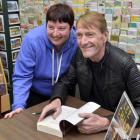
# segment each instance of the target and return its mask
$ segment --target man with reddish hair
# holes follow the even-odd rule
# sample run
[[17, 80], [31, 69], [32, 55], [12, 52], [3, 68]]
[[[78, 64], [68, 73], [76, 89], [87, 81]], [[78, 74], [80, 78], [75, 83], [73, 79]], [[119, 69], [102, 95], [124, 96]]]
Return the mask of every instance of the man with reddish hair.
[[[38, 121], [41, 121], [45, 116], [46, 112], [52, 109], [56, 110], [52, 117], [56, 118], [61, 111], [61, 106], [64, 102], [69, 90], [75, 87], [77, 83], [79, 87], [80, 95], [81, 99], [85, 101], [91, 101], [95, 102], [99, 104], [104, 108], [115, 112], [117, 106], [122, 95], [124, 91], [126, 91], [135, 108], [140, 116], [140, 74], [135, 63], [129, 54], [120, 49], [116, 47], [111, 45], [108, 41], [108, 34], [106, 21], [104, 15], [97, 12], [88, 12], [80, 17], [76, 24], [77, 30], [77, 37], [79, 48], [76, 53], [74, 57], [69, 70], [58, 82], [53, 89], [52, 100], [49, 104], [44, 107], [41, 115]], [[110, 123], [110, 117], [108, 116], [104, 117], [93, 113], [86, 113], [82, 112], [84, 113], [79, 114], [84, 120], [78, 124], [78, 128], [80, 132], [88, 134], [92, 133], [96, 133], [107, 129]]]

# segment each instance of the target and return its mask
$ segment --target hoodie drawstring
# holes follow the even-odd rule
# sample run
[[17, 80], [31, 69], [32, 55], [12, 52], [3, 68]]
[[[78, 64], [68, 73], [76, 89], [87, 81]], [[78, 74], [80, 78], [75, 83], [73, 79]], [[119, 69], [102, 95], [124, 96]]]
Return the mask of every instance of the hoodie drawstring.
[[[61, 54], [59, 61], [57, 61], [58, 65], [57, 63], [57, 75], [55, 80], [54, 77], [54, 64], [55, 66], [54, 61], [54, 49], [52, 49], [52, 84], [53, 86], [56, 82], [57, 83], [60, 73], [62, 61], [63, 51]], [[57, 60], [58, 60], [58, 59], [57, 58]]]

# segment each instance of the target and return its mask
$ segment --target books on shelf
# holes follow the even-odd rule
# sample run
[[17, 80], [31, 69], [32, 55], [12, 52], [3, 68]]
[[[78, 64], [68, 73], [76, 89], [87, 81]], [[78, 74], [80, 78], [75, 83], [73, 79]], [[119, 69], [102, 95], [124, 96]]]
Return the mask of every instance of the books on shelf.
[[66, 106], [63, 105], [62, 107], [62, 111], [60, 115], [55, 119], [53, 119], [52, 115], [48, 116], [42, 121], [37, 123], [37, 130], [39, 131], [46, 132], [46, 133], [54, 135], [59, 137], [63, 137], [69, 129], [70, 130], [73, 126], [76, 126], [79, 122], [83, 120], [84, 119], [79, 116], [79, 113], [91, 113], [93, 112], [101, 106], [93, 102], [89, 102], [87, 103], [78, 109], [72, 107]]
[[126, 93], [125, 91], [122, 96], [115, 112], [109, 127], [104, 140], [125, 140], [123, 139], [127, 140], [129, 139], [133, 131], [134, 130], [139, 118], [137, 113], [134, 108], [129, 98]]
[[0, 60], [0, 113], [6, 112], [6, 111], [10, 110], [10, 98], [8, 92], [7, 84], [5, 76], [3, 67], [1, 58]]

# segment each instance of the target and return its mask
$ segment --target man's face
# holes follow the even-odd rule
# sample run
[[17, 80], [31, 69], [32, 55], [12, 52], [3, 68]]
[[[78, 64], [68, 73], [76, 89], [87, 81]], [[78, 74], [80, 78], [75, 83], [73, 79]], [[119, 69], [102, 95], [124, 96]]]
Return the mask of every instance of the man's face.
[[70, 25], [67, 23], [56, 21], [58, 22], [48, 21], [47, 25], [48, 37], [49, 39], [56, 48], [57, 49], [61, 48], [65, 42], [66, 42], [69, 37], [70, 31]]
[[90, 58], [92, 61], [96, 61], [97, 62], [101, 60], [104, 55], [105, 49], [105, 44], [107, 40], [107, 34], [105, 33], [101, 33], [99, 29], [98, 29], [93, 26], [92, 27], [88, 29], [83, 27], [82, 25], [78, 24], [77, 29], [77, 34], [78, 44], [82, 52], [84, 57], [86, 58]]

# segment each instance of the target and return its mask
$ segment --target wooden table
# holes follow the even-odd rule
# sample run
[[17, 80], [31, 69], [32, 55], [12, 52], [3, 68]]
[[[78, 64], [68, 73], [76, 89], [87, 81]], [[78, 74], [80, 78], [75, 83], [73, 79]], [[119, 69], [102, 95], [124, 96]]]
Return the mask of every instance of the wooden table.
[[[39, 104], [28, 109], [17, 115], [11, 119], [1, 119], [0, 122], [0, 140], [63, 140], [55, 136], [49, 135], [49, 134], [37, 131], [36, 126], [37, 121], [39, 116], [32, 115], [32, 112], [40, 112], [43, 107], [48, 103], [46, 102], [42, 102], [44, 103]], [[102, 132], [97, 134], [93, 134], [89, 135], [81, 134], [76, 130], [72, 130], [62, 139], [66, 140], [103, 140], [105, 135], [105, 132]], [[79, 107], [84, 104], [84, 102], [80, 100], [69, 96], [67, 100], [66, 105], [68, 105], [74, 107]], [[111, 112], [108, 111], [100, 108], [100, 109], [97, 110], [96, 113], [101, 114], [107, 115], [111, 113]], [[138, 134], [138, 131], [140, 134], [140, 129], [136, 129], [134, 135]]]

